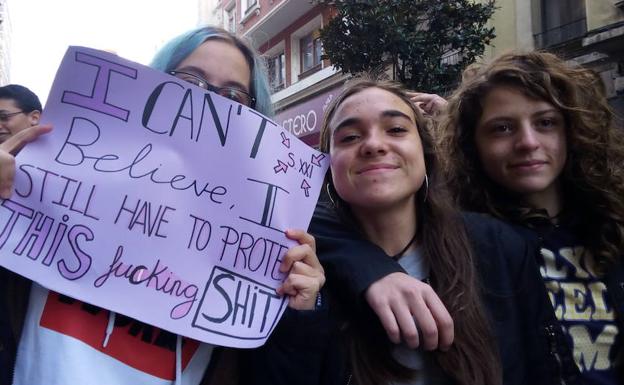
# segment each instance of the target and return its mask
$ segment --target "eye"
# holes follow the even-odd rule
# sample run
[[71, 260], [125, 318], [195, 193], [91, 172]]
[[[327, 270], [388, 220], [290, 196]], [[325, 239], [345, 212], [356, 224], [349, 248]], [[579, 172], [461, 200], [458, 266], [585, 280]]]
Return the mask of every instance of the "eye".
[[175, 70], [167, 72], [179, 79], [191, 84], [198, 86], [205, 89], [207, 88], [207, 82], [199, 75], [195, 73]]
[[536, 126], [539, 128], [548, 129], [554, 127], [557, 123], [556, 119], [547, 117], [543, 118], [541, 118], [536, 122]]
[[198, 77], [191, 74], [179, 72], [176, 72], [174, 76], [188, 83], [204, 88], [205, 86], [203, 80]]
[[229, 99], [244, 105], [250, 105], [251, 99], [249, 95], [244, 91], [237, 88], [223, 87], [218, 90], [218, 94]]
[[400, 134], [404, 133], [408, 131], [409, 130], [401, 126], [396, 126], [389, 129], [388, 130], [389, 133], [394, 134]]
[[349, 144], [355, 142], [359, 139], [361, 135], [358, 131], [354, 129], [348, 128], [346, 129], [344, 128], [334, 133], [333, 137], [336, 144]]
[[196, 78], [189, 76], [182, 78], [182, 80], [197, 86], [203, 87], [203, 82], [200, 80]]
[[233, 88], [222, 88], [218, 90], [220, 95], [237, 102], [242, 103], [244, 95], [241, 91]]
[[346, 134], [348, 135], [341, 136], [339, 139], [339, 143], [349, 143], [353, 142], [359, 138], [359, 136], [355, 134]]
[[512, 130], [512, 126], [510, 123], [504, 122], [499, 122], [501, 123], [496, 123], [491, 126], [490, 131], [492, 133], [496, 135], [500, 135], [510, 133]]

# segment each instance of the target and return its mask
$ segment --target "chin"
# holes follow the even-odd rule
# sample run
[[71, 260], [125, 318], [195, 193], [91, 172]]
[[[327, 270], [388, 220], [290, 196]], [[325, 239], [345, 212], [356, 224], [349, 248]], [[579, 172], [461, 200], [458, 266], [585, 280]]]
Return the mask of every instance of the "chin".
[[360, 194], [353, 202], [352, 205], [367, 209], [379, 210], [383, 210], [390, 209], [396, 206], [401, 206], [410, 201], [408, 199], [403, 199], [402, 197], [398, 197], [394, 194], [386, 194], [364, 195]]
[[518, 194], [532, 194], [539, 193], [547, 189], [549, 185], [548, 183], [523, 183], [521, 184], [516, 184], [509, 187], [509, 191], [510, 190]]

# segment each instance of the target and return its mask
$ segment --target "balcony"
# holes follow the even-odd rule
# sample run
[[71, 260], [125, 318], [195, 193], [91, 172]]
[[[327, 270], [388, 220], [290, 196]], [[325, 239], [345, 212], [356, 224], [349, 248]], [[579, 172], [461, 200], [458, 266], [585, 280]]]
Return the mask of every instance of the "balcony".
[[270, 8], [266, 14], [261, 14], [261, 19], [256, 22], [243, 33], [245, 37], [250, 38], [256, 48], [259, 47], [285, 29], [316, 6], [309, 1], [293, 0], [283, 0]]
[[536, 48], [547, 48], [559, 45], [568, 41], [583, 37], [587, 33], [587, 28], [586, 17], [555, 27], [534, 35], [535, 43]]

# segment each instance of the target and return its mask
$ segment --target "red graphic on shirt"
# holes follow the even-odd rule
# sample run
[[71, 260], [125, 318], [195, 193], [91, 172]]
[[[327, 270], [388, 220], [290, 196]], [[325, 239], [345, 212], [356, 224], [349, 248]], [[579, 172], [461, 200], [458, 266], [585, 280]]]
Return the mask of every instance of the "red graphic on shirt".
[[[104, 338], [110, 312], [54, 292], [50, 291], [42, 315], [40, 325], [44, 327], [75, 338], [85, 343], [95, 349], [136, 369], [151, 375], [167, 380], [175, 380], [175, 355], [176, 335], [122, 315], [116, 315], [115, 325], [106, 348], [103, 347]], [[199, 342], [184, 337], [182, 347], [182, 369], [186, 368], [191, 358], [198, 348]]]

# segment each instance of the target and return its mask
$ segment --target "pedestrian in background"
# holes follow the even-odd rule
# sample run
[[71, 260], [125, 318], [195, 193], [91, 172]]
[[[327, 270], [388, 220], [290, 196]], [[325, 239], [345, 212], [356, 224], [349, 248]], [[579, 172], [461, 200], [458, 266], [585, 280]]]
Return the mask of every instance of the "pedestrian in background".
[[[27, 302], [30, 281], [16, 275], [0, 267], [0, 385], [10, 384], [12, 375], [17, 342], [16, 336], [20, 334], [23, 321], [15, 315], [25, 311]], [[29, 127], [36, 126], [39, 122], [42, 110], [40, 101], [36, 94], [22, 85], [12, 84], [0, 87], [0, 144], [5, 142], [8, 138]], [[19, 296], [12, 295], [17, 292], [25, 293]], [[9, 309], [21, 309], [17, 311], [9, 312]]]
[[17, 84], [6, 85], [0, 88], [0, 143], [2, 143], [9, 137], [29, 127], [35, 126], [39, 124], [42, 108], [39, 98], [32, 91], [25, 87]]

